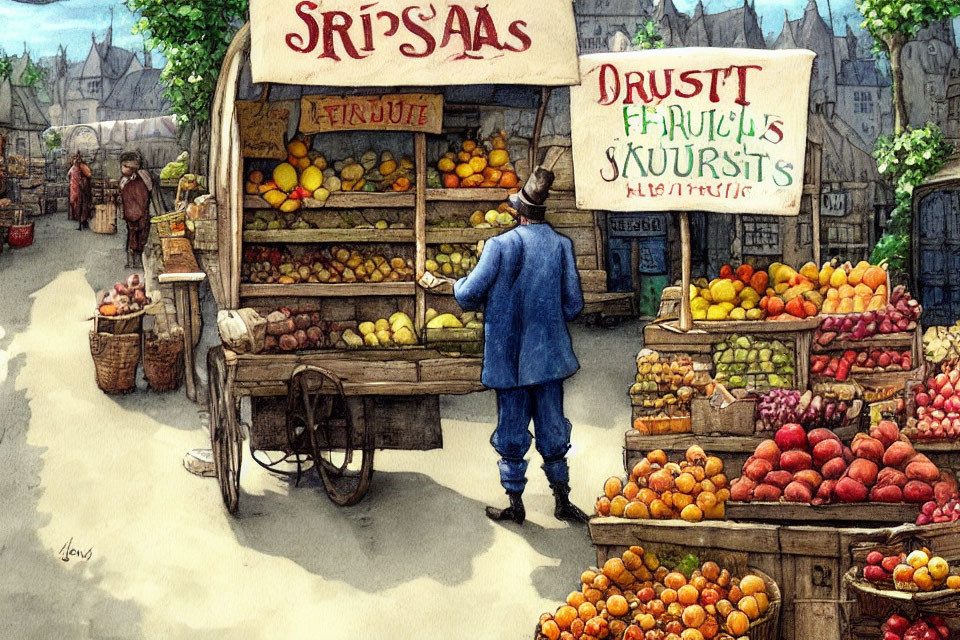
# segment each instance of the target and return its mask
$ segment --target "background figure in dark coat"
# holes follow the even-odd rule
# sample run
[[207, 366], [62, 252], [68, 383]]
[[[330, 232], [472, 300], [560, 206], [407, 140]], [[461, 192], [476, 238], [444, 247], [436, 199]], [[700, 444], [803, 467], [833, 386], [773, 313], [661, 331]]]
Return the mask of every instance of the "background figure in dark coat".
[[127, 153], [121, 156], [121, 170], [120, 193], [124, 219], [128, 227], [127, 244], [127, 268], [142, 267], [142, 252], [145, 247], [150, 228], [149, 202], [153, 185], [149, 173], [141, 169], [139, 154]]
[[81, 153], [77, 152], [73, 159], [72, 166], [68, 172], [69, 188], [69, 219], [78, 222], [78, 231], [88, 227], [93, 207], [93, 200], [91, 182], [92, 173], [90, 167], [84, 162]]
[[[546, 209], [543, 205], [553, 181], [553, 173], [538, 167], [522, 191], [511, 199], [520, 216], [521, 226], [486, 242], [476, 267], [467, 277], [456, 282], [454, 289], [457, 301], [464, 310], [484, 310], [485, 334], [482, 383], [497, 392], [498, 424], [490, 442], [501, 456], [499, 464], [501, 482], [511, 500], [507, 509], [487, 508], [487, 515], [495, 520], [524, 521], [525, 512], [521, 498], [526, 482], [526, 455], [533, 440], [544, 461], [543, 469], [556, 497], [556, 518], [585, 523], [588, 517], [569, 501], [569, 471], [565, 457], [570, 447], [571, 424], [563, 416], [563, 381], [579, 369], [566, 324], [583, 310], [583, 298], [571, 241], [544, 222]], [[535, 438], [530, 434], [529, 425], [533, 418]]]

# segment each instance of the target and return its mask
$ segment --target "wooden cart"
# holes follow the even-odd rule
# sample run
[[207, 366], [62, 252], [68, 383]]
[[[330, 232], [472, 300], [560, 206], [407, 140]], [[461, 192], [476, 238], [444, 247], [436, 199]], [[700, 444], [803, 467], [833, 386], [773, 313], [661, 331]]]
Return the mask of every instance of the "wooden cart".
[[[504, 229], [442, 228], [427, 223], [457, 215], [468, 217], [472, 209], [498, 206], [511, 192], [496, 188], [427, 189], [428, 137], [423, 131], [392, 131], [389, 135], [411, 135], [416, 177], [414, 188], [407, 192], [335, 192], [324, 202], [305, 198], [303, 208], [327, 212], [356, 211], [399, 212], [413, 221], [408, 228], [375, 229], [357, 228], [244, 230], [244, 212], [271, 208], [261, 197], [248, 195], [244, 189], [245, 167], [238, 112], [239, 96], [259, 88], [261, 101], [269, 110], [271, 85], [252, 85], [242, 71], [250, 62], [250, 24], [239, 30], [226, 55], [213, 104], [210, 187], [218, 209], [218, 274], [211, 273], [211, 284], [220, 309], [254, 308], [263, 312], [309, 303], [334, 320], [385, 318], [394, 310], [409, 314], [418, 335], [428, 339], [425, 315], [430, 306], [441, 313], [459, 310], [449, 287], [426, 290], [418, 284], [425, 272], [428, 244], [477, 242], [491, 237]], [[238, 354], [218, 346], [207, 354], [210, 397], [210, 432], [218, 480], [227, 509], [235, 514], [239, 503], [242, 432], [239, 416], [241, 399], [250, 398], [249, 442], [254, 460], [273, 470], [279, 460], [259, 454], [279, 451], [281, 461], [296, 461], [299, 480], [300, 464], [311, 460], [331, 500], [340, 505], [356, 504], [370, 487], [375, 449], [427, 450], [442, 447], [438, 395], [482, 391], [480, 356], [444, 352], [439, 344], [407, 347], [345, 350], [330, 349], [278, 354]], [[260, 245], [378, 244], [402, 248], [415, 264], [415, 282], [259, 284], [241, 283], [241, 259], [245, 243]], [[540, 103], [530, 160], [534, 159], [549, 90], [536, 88]], [[286, 85], [281, 88], [289, 104], [291, 90], [305, 100], [323, 91], [315, 87]], [[377, 96], [376, 90], [354, 90], [352, 95]]]

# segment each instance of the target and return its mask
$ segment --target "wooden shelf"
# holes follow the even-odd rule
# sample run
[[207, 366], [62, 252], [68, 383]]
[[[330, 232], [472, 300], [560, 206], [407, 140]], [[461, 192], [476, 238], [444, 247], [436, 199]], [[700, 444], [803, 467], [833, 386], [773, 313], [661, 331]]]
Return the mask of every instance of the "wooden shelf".
[[245, 243], [269, 244], [307, 243], [412, 243], [415, 238], [414, 229], [304, 229], [295, 230], [245, 231], [242, 236]]
[[760, 442], [772, 436], [774, 432], [769, 432], [747, 436], [704, 436], [691, 433], [656, 435], [644, 435], [635, 429], [631, 429], [625, 433], [626, 449], [631, 450], [642, 451], [644, 454], [649, 451], [660, 449], [670, 452], [683, 451], [694, 445], [699, 445], [711, 456], [714, 452], [723, 453], [753, 453]]
[[[414, 208], [416, 195], [412, 192], [397, 193], [387, 192], [333, 192], [327, 200], [323, 202], [308, 197], [302, 201], [302, 209], [319, 209], [328, 208], [339, 209], [366, 208]], [[244, 201], [244, 209], [261, 209], [273, 210], [273, 207], [259, 196], [245, 196]]]
[[354, 296], [358, 297], [381, 296], [413, 296], [416, 292], [416, 284], [412, 282], [393, 282], [389, 283], [356, 283], [322, 284], [313, 283], [301, 284], [240, 284], [240, 298], [281, 297], [343, 297]]
[[858, 341], [836, 340], [825, 346], [823, 346], [814, 341], [813, 346], [813, 352], [819, 352], [857, 350], [875, 348], [913, 347], [915, 339], [915, 332], [899, 332], [890, 334], [878, 334], [870, 338]]
[[482, 229], [470, 228], [438, 228], [432, 229], [428, 227], [426, 234], [426, 242], [429, 244], [451, 244], [474, 243], [491, 238], [506, 232], [515, 227], [505, 228]]
[[452, 201], [475, 202], [501, 202], [507, 200], [510, 194], [510, 190], [499, 188], [456, 188], [454, 189], [426, 189], [426, 195], [427, 201]]
[[[403, 192], [333, 192], [325, 202], [306, 197], [302, 202], [302, 208], [307, 209], [338, 208], [413, 208], [416, 204], [416, 195], [413, 191]], [[475, 202], [503, 202], [510, 196], [510, 190], [495, 188], [460, 188], [456, 189], [426, 189], [426, 201]], [[244, 209], [275, 209], [259, 195], [249, 195], [244, 197]]]
[[758, 502], [748, 503], [728, 501], [725, 504], [725, 515], [728, 520], [780, 523], [787, 521], [796, 522], [882, 522], [894, 525], [913, 524], [919, 514], [921, 505], [905, 503], [883, 503], [871, 502], [852, 504], [835, 504], [815, 505], [802, 503], [780, 502]]

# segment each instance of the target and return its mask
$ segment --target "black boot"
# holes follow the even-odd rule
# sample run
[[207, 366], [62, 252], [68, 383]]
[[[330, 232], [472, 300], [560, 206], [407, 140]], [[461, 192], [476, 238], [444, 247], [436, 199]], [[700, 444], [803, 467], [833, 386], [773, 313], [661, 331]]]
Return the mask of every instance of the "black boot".
[[83, 230], [84, 226], [84, 224], [81, 220], [78, 225], [77, 231], [78, 230]]
[[522, 500], [522, 494], [508, 492], [510, 502], [510, 506], [504, 509], [499, 509], [488, 506], [486, 508], [486, 514], [489, 519], [496, 521], [512, 521], [518, 524], [523, 524], [525, 517], [525, 509]]
[[552, 485], [555, 497], [555, 516], [558, 520], [577, 523], [588, 523], [589, 519], [586, 513], [570, 502], [569, 497], [570, 488], [568, 484], [560, 484]]

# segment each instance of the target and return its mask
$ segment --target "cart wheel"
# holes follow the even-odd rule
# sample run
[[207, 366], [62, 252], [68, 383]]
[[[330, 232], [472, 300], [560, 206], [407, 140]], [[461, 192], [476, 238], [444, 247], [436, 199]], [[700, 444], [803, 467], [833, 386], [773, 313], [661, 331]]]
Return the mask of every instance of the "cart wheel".
[[211, 445], [216, 469], [216, 474], [224, 503], [229, 513], [236, 514], [238, 509], [240, 492], [239, 477], [242, 458], [242, 438], [236, 416], [236, 407], [231, 389], [227, 383], [227, 370], [222, 348], [214, 347], [209, 350], [207, 359]]
[[299, 429], [305, 429], [309, 437], [316, 467], [330, 500], [341, 506], [354, 505], [361, 500], [369, 488], [373, 472], [374, 442], [372, 429], [355, 427], [342, 385], [336, 376], [319, 368], [303, 366], [295, 371], [289, 386], [287, 419], [288, 433], [297, 433]]

